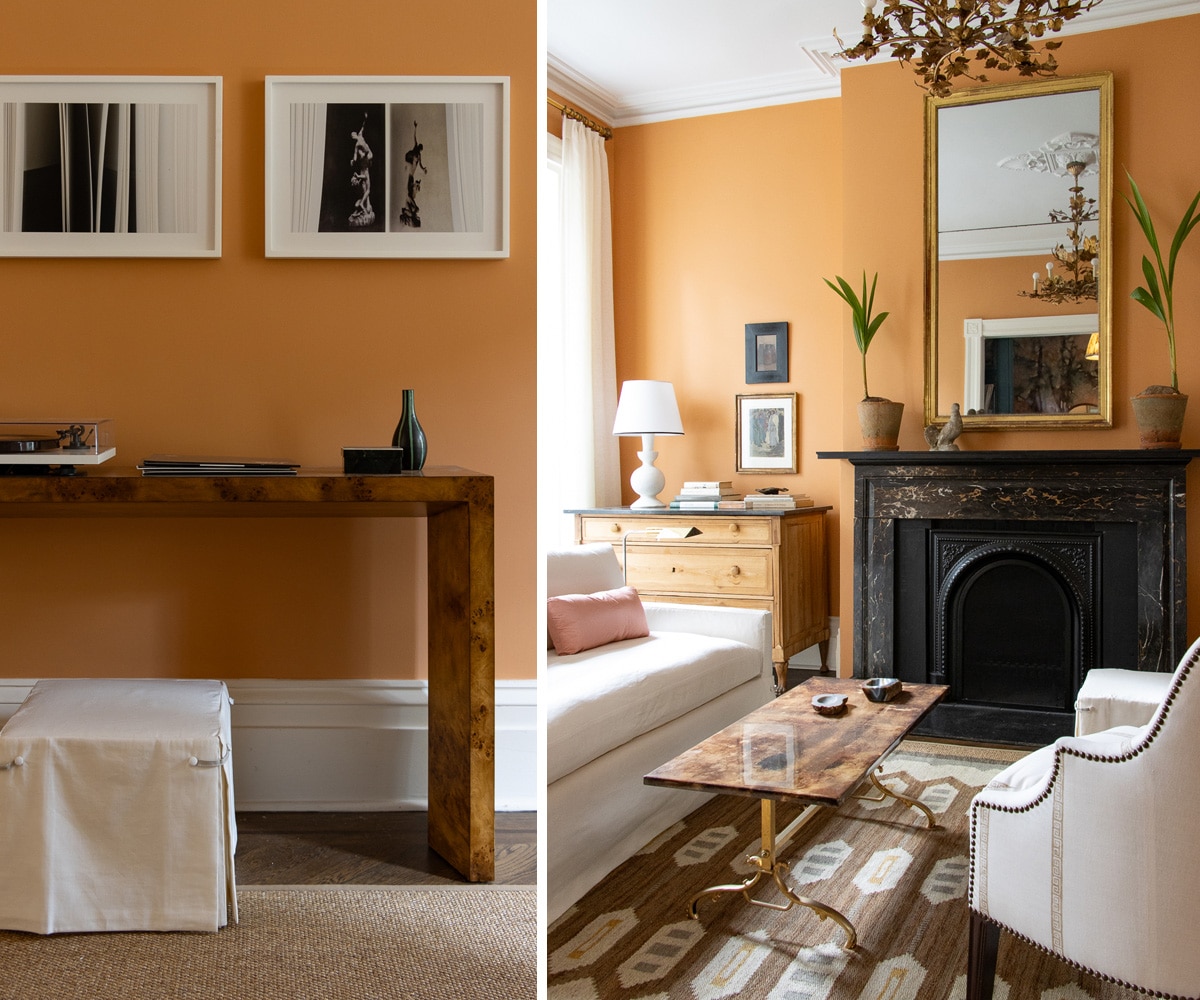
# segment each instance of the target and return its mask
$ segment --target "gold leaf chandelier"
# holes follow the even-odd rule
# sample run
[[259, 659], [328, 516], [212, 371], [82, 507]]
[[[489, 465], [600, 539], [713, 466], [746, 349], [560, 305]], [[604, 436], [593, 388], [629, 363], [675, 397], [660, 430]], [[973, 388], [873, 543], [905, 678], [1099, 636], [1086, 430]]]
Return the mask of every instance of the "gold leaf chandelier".
[[[1049, 214], [1051, 222], [1068, 223], [1067, 238], [1071, 246], [1059, 243], [1051, 253], [1054, 260], [1046, 264], [1047, 276], [1043, 280], [1038, 272], [1033, 272], [1033, 292], [1019, 291], [1019, 295], [1057, 304], [1098, 299], [1098, 268], [1099, 242], [1097, 236], [1083, 236], [1082, 223], [1096, 220], [1099, 216], [1096, 199], [1084, 197], [1079, 177], [1086, 167], [1082, 161], [1071, 161], [1066, 168], [1075, 183], [1070, 187], [1069, 211], [1051, 210]], [[1055, 274], [1054, 263], [1061, 265], [1061, 270]]]
[[[849, 49], [834, 32], [844, 59], [871, 58], [887, 47], [898, 61], [911, 66], [922, 79], [922, 84], [935, 98], [947, 96], [957, 76], [983, 83], [989, 79], [980, 70], [1016, 71], [1022, 76], [1047, 76], [1055, 74], [1058, 65], [1051, 52], [1061, 46], [1061, 41], [1046, 40], [1041, 51], [1033, 42], [1049, 32], [1059, 31], [1065, 22], [1095, 7], [1102, 0], [884, 0], [881, 13], [875, 14], [876, 0], [864, 0], [863, 40]], [[983, 65], [972, 67], [971, 57]]]

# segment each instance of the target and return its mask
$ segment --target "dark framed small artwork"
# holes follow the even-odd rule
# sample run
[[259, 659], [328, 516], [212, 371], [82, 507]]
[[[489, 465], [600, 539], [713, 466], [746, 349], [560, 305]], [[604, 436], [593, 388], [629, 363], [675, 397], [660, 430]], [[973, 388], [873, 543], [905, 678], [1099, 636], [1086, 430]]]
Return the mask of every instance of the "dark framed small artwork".
[[745, 379], [747, 384], [788, 382], [788, 324], [783, 322], [745, 324]]

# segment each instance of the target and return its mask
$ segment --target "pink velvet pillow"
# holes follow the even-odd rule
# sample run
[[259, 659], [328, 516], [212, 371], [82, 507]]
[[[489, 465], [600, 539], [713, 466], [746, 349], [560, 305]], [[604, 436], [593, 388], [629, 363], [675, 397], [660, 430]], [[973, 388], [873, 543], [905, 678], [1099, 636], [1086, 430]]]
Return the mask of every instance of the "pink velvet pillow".
[[649, 632], [645, 611], [634, 587], [626, 587], [589, 594], [573, 594], [549, 598], [547, 602], [547, 624], [550, 637], [558, 655], [569, 655], [620, 640], [646, 636]]

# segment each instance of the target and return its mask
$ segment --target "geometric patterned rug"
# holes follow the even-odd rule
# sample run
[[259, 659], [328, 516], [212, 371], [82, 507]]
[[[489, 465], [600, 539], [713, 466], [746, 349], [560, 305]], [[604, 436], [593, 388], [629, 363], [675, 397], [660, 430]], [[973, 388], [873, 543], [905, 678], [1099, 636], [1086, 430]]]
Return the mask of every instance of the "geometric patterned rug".
[[[859, 940], [853, 953], [843, 949], [844, 933], [835, 923], [802, 906], [783, 912], [750, 905], [735, 892], [702, 899], [697, 920], [690, 919], [686, 904], [696, 893], [713, 885], [739, 883], [752, 871], [744, 858], [759, 851], [760, 812], [758, 799], [722, 795], [704, 804], [614, 871], [547, 929], [548, 1000], [720, 1000], [739, 996], [778, 1000], [961, 1000], [965, 995], [967, 935], [967, 808], [976, 791], [1021, 753], [908, 740], [886, 760], [881, 782], [927, 805], [939, 824], [930, 830], [922, 814], [890, 798], [881, 803], [855, 799], [809, 823], [783, 853], [795, 891], [841, 911], [856, 928]], [[1140, 995], [1078, 972], [1058, 960], [1002, 934], [994, 1000], [1130, 1000]], [[776, 827], [781, 830], [799, 810], [780, 803]], [[755, 898], [779, 902], [775, 888], [760, 882]]]

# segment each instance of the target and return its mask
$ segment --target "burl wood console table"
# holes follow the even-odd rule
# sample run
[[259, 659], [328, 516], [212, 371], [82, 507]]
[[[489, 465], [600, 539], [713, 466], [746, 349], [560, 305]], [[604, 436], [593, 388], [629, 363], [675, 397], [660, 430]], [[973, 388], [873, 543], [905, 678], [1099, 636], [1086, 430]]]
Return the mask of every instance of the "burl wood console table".
[[133, 469], [98, 469], [76, 476], [0, 476], [0, 517], [214, 516], [261, 517], [421, 517], [427, 521], [428, 633], [429, 845], [471, 882], [494, 879], [494, 522], [492, 477], [455, 467], [431, 467], [419, 472], [377, 476], [345, 475], [331, 469], [304, 469], [294, 476], [144, 477]]

